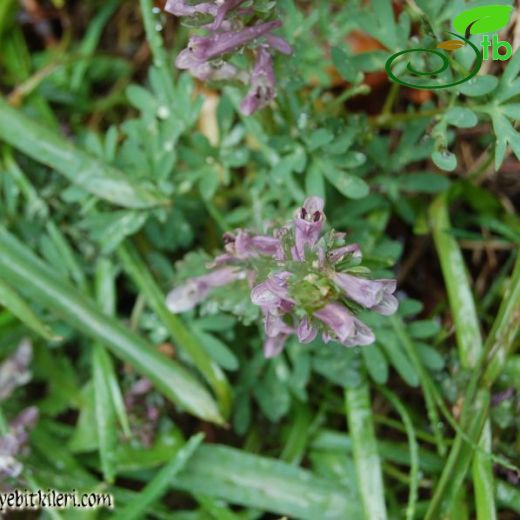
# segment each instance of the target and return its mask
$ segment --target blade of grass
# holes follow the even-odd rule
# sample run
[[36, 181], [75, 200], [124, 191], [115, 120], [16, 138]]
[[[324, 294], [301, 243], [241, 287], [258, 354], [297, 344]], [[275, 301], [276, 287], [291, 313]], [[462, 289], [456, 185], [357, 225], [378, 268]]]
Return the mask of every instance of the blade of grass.
[[225, 375], [220, 368], [209, 356], [195, 335], [187, 328], [182, 320], [168, 310], [165, 303], [165, 296], [135, 248], [127, 241], [118, 249], [118, 255], [124, 269], [131, 278], [139, 290], [145, 297], [149, 305], [158, 316], [171, 335], [177, 346], [187, 354], [197, 368], [204, 376], [213, 389], [218, 399], [219, 404], [224, 417], [228, 417], [231, 407], [231, 389]]
[[134, 367], [136, 371], [146, 377], [168, 398], [197, 417], [220, 424], [223, 420], [212, 397], [200, 382], [178, 363], [163, 356], [146, 341], [113, 318], [102, 314], [94, 303], [56, 275], [25, 246], [0, 226], [0, 278], [12, 280], [19, 287], [31, 293], [34, 301], [62, 317], [80, 332], [107, 346], [117, 356]]
[[[119, 4], [119, 0], [110, 0], [101, 8], [99, 12], [90, 22], [84, 38], [79, 47], [79, 53], [83, 56], [88, 56], [94, 52], [99, 42], [103, 29]], [[75, 92], [80, 88], [83, 78], [88, 68], [88, 64], [86, 60], [82, 60], [74, 67], [70, 83], [70, 89]]]
[[20, 111], [13, 108], [0, 97], [0, 139], [37, 161], [51, 167], [64, 176], [72, 183], [95, 195], [104, 200], [129, 208], [148, 208], [169, 203], [155, 190], [144, 186], [126, 177], [124, 173], [112, 167], [84, 152], [58, 134], [32, 120]]
[[478, 363], [482, 355], [483, 349], [478, 318], [462, 253], [455, 238], [450, 234], [451, 228], [445, 195], [441, 195], [435, 199], [430, 208], [430, 219], [432, 224], [433, 236], [436, 248], [447, 289], [449, 301], [456, 327], [455, 331], [460, 360], [463, 367], [467, 369], [475, 367]]
[[110, 388], [108, 380], [109, 378], [110, 366], [107, 360], [108, 355], [101, 344], [93, 344], [92, 360], [95, 409], [97, 437], [98, 441], [101, 466], [104, 478], [109, 483], [113, 483], [115, 478], [115, 460], [114, 455], [117, 444], [116, 419], [115, 412], [112, 402]]
[[148, 42], [152, 53], [154, 65], [158, 72], [161, 80], [162, 93], [167, 101], [172, 104], [175, 102], [174, 86], [172, 73], [170, 68], [168, 56], [164, 48], [163, 41], [159, 31], [155, 30], [159, 22], [157, 19], [154, 7], [154, 2], [151, 0], [139, 0], [142, 15], [145, 28], [146, 36]]
[[181, 471], [200, 445], [204, 438], [204, 434], [200, 433], [193, 436], [157, 474], [153, 478], [140, 492], [135, 498], [127, 503], [124, 508], [119, 511], [112, 517], [116, 520], [131, 520], [145, 517], [147, 509], [151, 507], [155, 501], [161, 498], [170, 487], [175, 476]]
[[369, 520], [383, 520], [387, 518], [380, 458], [379, 457], [370, 401], [369, 387], [366, 382], [356, 389], [345, 389], [345, 401], [350, 435], [353, 446], [353, 452], [358, 484], [364, 511], [364, 519]]
[[[115, 316], [116, 312], [116, 301], [115, 270], [111, 261], [105, 258], [101, 258], [98, 262], [96, 272], [96, 277], [95, 281], [97, 301], [101, 308], [110, 316]], [[105, 375], [113, 407], [118, 420], [125, 436], [130, 437], [131, 435], [128, 417], [121, 390], [117, 378], [111, 358], [103, 347], [105, 353], [103, 363]]]
[[29, 328], [47, 340], [51, 341], [59, 339], [54, 333], [50, 327], [43, 322], [41, 320], [23, 298], [11, 287], [4, 281], [0, 278], [0, 305], [6, 308], [15, 316]]
[[[435, 199], [430, 208], [430, 216], [433, 229], [433, 236], [443, 275], [447, 289], [451, 312], [454, 321], [458, 348], [461, 365], [464, 369], [469, 370], [476, 368], [483, 354], [483, 345], [476, 308], [464, 260], [458, 243], [450, 233], [451, 227], [448, 210], [446, 195], [442, 194]], [[480, 451], [475, 454], [472, 468], [477, 517], [478, 520], [496, 520], [496, 507], [494, 499], [494, 481], [491, 461]], [[489, 451], [491, 447], [491, 427], [488, 419], [485, 426], [486, 435], [481, 440], [481, 446]]]

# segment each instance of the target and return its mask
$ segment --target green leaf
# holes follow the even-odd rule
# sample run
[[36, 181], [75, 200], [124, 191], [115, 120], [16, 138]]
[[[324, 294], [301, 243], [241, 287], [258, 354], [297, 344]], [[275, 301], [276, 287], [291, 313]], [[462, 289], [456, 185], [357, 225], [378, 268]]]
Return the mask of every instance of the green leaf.
[[334, 138], [334, 134], [329, 130], [324, 128], [321, 128], [313, 131], [308, 139], [308, 145], [310, 150], [313, 151], [326, 145], [331, 142]]
[[92, 355], [93, 376], [96, 425], [102, 472], [104, 477], [107, 482], [112, 483], [115, 477], [115, 450], [117, 443], [116, 418], [111, 396], [111, 392], [109, 380], [111, 367], [108, 355], [101, 345], [94, 345]]
[[88, 217], [82, 224], [89, 229], [92, 239], [100, 244], [102, 254], [108, 254], [114, 251], [125, 238], [134, 234], [141, 229], [147, 220], [147, 216], [146, 212], [140, 211], [120, 210], [122, 211], [103, 212], [97, 213]]
[[466, 29], [472, 24], [469, 34], [477, 34], [494, 32], [498, 31], [509, 23], [510, 17], [514, 7], [503, 5], [492, 5], [488, 6], [481, 6], [466, 10], [455, 17], [453, 21], [453, 25], [456, 31], [465, 36]]
[[104, 200], [129, 208], [144, 208], [167, 204], [166, 200], [153, 189], [145, 187], [131, 180], [122, 172], [108, 165], [79, 149], [63, 137], [27, 117], [19, 111], [12, 108], [0, 97], [0, 139], [6, 142], [35, 160], [52, 168], [63, 175], [72, 183]]
[[472, 97], [477, 97], [486, 95], [492, 93], [497, 87], [499, 82], [498, 77], [489, 75], [485, 75], [483, 76], [476, 76], [458, 87], [461, 93], [467, 96]]
[[365, 365], [370, 376], [377, 384], [385, 384], [388, 379], [388, 363], [384, 355], [376, 344], [361, 349], [361, 350], [365, 363]]
[[222, 499], [227, 502], [304, 520], [338, 520], [362, 518], [358, 498], [349, 488], [345, 488], [335, 481], [320, 478], [308, 471], [280, 461], [247, 453], [240, 450], [218, 445], [202, 445], [188, 463], [186, 469], [174, 479], [173, 487], [195, 494], [201, 494]]
[[239, 361], [233, 352], [220, 340], [211, 334], [204, 332], [196, 327], [194, 327], [193, 332], [203, 346], [210, 357], [222, 367], [231, 371], [236, 370], [239, 366]]
[[457, 159], [456, 155], [446, 150], [442, 151], [434, 151], [431, 157], [434, 163], [441, 169], [445, 171], [450, 171], [448, 172], [454, 171], [457, 166]]
[[357, 70], [357, 69], [353, 64], [349, 55], [343, 50], [337, 47], [333, 47], [331, 51], [331, 55], [334, 65], [341, 76], [346, 80], [352, 83], [358, 83], [363, 80], [363, 74]]
[[107, 346], [116, 356], [133, 366], [136, 371], [146, 377], [168, 398], [197, 417], [220, 424], [223, 422], [213, 399], [200, 382], [178, 363], [163, 356], [150, 344], [114, 318], [104, 315], [95, 304], [58, 276], [26, 247], [0, 226], [0, 277], [7, 277], [21, 289], [31, 294], [34, 301], [62, 317], [77, 330]]
[[255, 385], [254, 392], [255, 397], [263, 412], [272, 422], [276, 422], [286, 415], [289, 409], [291, 400], [287, 385], [280, 379], [273, 363], [271, 363], [268, 368], [266, 375]]
[[41, 320], [23, 298], [11, 287], [4, 281], [0, 278], [0, 304], [6, 308], [15, 316], [32, 330], [44, 338], [50, 341], [59, 339], [59, 337], [55, 335], [51, 328], [43, 322]]
[[408, 385], [415, 387], [419, 385], [419, 376], [406, 355], [403, 351], [402, 347], [395, 337], [392, 335], [380, 332], [378, 335], [378, 343], [382, 346], [385, 353], [390, 360], [392, 365]]
[[306, 193], [310, 196], [312, 195], [320, 197], [325, 200], [325, 184], [322, 172], [317, 163], [313, 161], [309, 166], [306, 173], [305, 180], [305, 189]]
[[363, 179], [355, 175], [346, 173], [346, 172], [338, 168], [331, 162], [327, 160], [319, 160], [318, 163], [321, 170], [330, 183], [341, 193], [347, 197], [353, 199], [360, 199], [366, 197], [369, 192], [369, 186]]
[[444, 368], [445, 364], [444, 358], [442, 356], [438, 351], [426, 344], [416, 342], [417, 352], [421, 360], [426, 367], [431, 370], [441, 370]]
[[494, 97], [501, 102], [509, 99], [520, 94], [520, 78], [518, 77], [520, 73], [520, 50], [517, 50], [505, 69], [499, 82], [499, 85]]
[[471, 110], [467, 108], [463, 107], [452, 107], [445, 115], [446, 121], [450, 124], [459, 128], [471, 128], [477, 125], [478, 121], [477, 115]]
[[494, 132], [496, 136], [495, 165], [496, 170], [500, 169], [505, 157], [507, 147], [510, 145], [516, 156], [520, 159], [520, 135], [511, 124], [506, 116], [499, 112], [493, 112], [491, 116], [493, 124]]
[[435, 335], [440, 331], [441, 327], [437, 322], [430, 320], [419, 320], [412, 323], [408, 326], [408, 331], [410, 335], [414, 338], [422, 339], [431, 337]]

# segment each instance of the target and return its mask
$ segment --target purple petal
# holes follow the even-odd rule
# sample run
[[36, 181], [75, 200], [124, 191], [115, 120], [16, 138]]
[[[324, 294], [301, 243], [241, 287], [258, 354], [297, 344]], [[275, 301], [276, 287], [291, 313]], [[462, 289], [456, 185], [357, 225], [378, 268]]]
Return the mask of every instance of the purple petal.
[[214, 30], [220, 28], [224, 19], [228, 13], [240, 5], [245, 0], [225, 0], [222, 5], [219, 6], [216, 14], [215, 19], [211, 27]]
[[265, 39], [269, 46], [282, 53], [288, 55], [292, 54], [293, 50], [290, 44], [284, 39], [280, 37], [270, 34], [266, 34]]
[[319, 319], [327, 325], [338, 339], [341, 343], [346, 340], [355, 332], [355, 318], [344, 306], [338, 303], [330, 303], [318, 311], [314, 312], [314, 316]]
[[260, 37], [274, 29], [281, 26], [281, 21], [276, 20], [259, 24], [243, 29], [239, 31], [231, 32], [216, 33], [209, 36], [194, 36], [190, 38], [188, 48], [195, 58], [205, 61], [210, 59], [232, 51]]
[[375, 341], [375, 337], [371, 329], [362, 322], [356, 318], [354, 318], [354, 322], [355, 328], [353, 334], [341, 342], [344, 346], [350, 347], [357, 346], [363, 346], [371, 344]]
[[240, 106], [241, 112], [245, 115], [251, 115], [259, 109], [264, 107], [274, 99], [276, 94], [275, 87], [275, 80], [273, 68], [272, 58], [266, 47], [263, 46], [259, 48], [255, 65], [251, 74], [251, 86], [246, 96], [242, 101]]
[[212, 288], [223, 286], [237, 280], [245, 278], [246, 273], [229, 267], [223, 267], [205, 275], [189, 279], [181, 285], [175, 288], [167, 295], [166, 304], [169, 310], [173, 313], [178, 313], [185, 312], [192, 309], [199, 303], [204, 300]]
[[266, 310], [264, 322], [266, 335], [269, 337], [276, 337], [283, 333], [284, 334], [290, 334], [295, 331], [293, 328], [286, 324], [283, 318]]
[[273, 358], [281, 353], [285, 345], [288, 335], [286, 334], [282, 334], [274, 338], [270, 337], [267, 337], [264, 343], [264, 356], [267, 358]]
[[349, 244], [329, 251], [328, 256], [329, 261], [334, 264], [340, 262], [346, 256], [351, 254], [355, 258], [361, 258], [362, 254], [358, 244]]
[[381, 314], [392, 314], [397, 308], [397, 299], [390, 295], [396, 290], [396, 280], [370, 280], [354, 276], [344, 273], [334, 273], [332, 278], [336, 286], [342, 290], [348, 298], [365, 307], [377, 311], [382, 310]]
[[267, 280], [259, 284], [254, 287], [251, 292], [251, 299], [254, 304], [262, 307], [267, 306], [278, 306], [280, 302], [280, 298], [275, 294], [271, 291], [270, 285]]
[[300, 343], [304, 344], [312, 342], [315, 338], [317, 334], [317, 330], [312, 326], [307, 318], [301, 320], [297, 328], [297, 336]]
[[217, 62], [216, 61], [210, 62], [196, 58], [189, 49], [185, 49], [180, 52], [175, 61], [176, 67], [182, 70], [189, 70], [193, 76], [202, 81], [216, 81], [233, 79], [237, 79], [246, 82], [248, 75], [244, 71], [240, 71], [237, 67], [227, 62], [221, 60]]
[[374, 306], [371, 310], [383, 315], [391, 315], [395, 313], [398, 309], [399, 303], [398, 299], [394, 296], [390, 294], [385, 293], [382, 301], [378, 305]]
[[295, 260], [304, 261], [305, 249], [306, 246], [312, 248], [319, 239], [323, 225], [325, 221], [325, 216], [323, 212], [324, 203], [323, 199], [316, 197], [311, 197], [305, 200], [303, 207], [297, 210], [294, 221], [295, 229], [295, 245], [293, 253]]
[[254, 304], [261, 306], [271, 305], [272, 306], [278, 307], [285, 303], [291, 304], [291, 308], [294, 301], [290, 296], [288, 290], [287, 281], [290, 276], [293, 276], [288, 272], [283, 272], [270, 275], [267, 279], [254, 287], [251, 292], [251, 299]]

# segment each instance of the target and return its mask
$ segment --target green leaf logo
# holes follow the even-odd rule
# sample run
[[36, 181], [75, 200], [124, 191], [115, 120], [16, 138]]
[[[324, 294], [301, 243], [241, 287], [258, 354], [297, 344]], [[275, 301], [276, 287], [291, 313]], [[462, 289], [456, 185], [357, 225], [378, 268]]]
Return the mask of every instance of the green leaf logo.
[[514, 7], [503, 5], [491, 5], [478, 7], [467, 10], [461, 13], [454, 19], [453, 24], [456, 31], [469, 37], [470, 34], [478, 34], [498, 31], [508, 23]]

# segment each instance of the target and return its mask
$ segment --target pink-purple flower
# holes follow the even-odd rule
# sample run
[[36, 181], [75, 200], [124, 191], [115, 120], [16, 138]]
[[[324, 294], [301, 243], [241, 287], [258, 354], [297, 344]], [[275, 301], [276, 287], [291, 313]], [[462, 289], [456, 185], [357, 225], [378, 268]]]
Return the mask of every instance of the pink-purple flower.
[[[176, 66], [180, 69], [189, 71], [193, 76], [202, 81], [215, 80], [237, 80], [249, 85], [249, 90], [241, 104], [241, 111], [246, 115], [250, 115], [269, 104], [276, 97], [275, 79], [271, 51], [287, 54], [292, 54], [292, 48], [286, 40], [272, 33], [283, 24], [277, 19], [263, 21], [255, 11], [254, 5], [247, 8], [242, 8], [243, 0], [218, 0], [193, 4], [187, 0], [168, 0], [164, 9], [178, 17], [213, 17], [212, 23], [204, 23], [201, 28], [206, 31], [206, 35], [193, 35], [189, 40], [187, 48], [180, 52], [176, 60]], [[228, 61], [233, 53], [249, 54], [254, 57], [254, 65], [250, 72], [240, 69]]]
[[263, 317], [265, 333], [264, 352], [266, 357], [276, 356], [282, 351], [289, 337], [293, 334], [301, 344], [311, 343], [320, 332], [324, 342], [335, 341], [347, 347], [369, 345], [375, 341], [374, 332], [356, 316], [358, 308], [363, 308], [384, 315], [392, 314], [397, 311], [398, 301], [394, 294], [397, 285], [394, 279], [371, 279], [367, 277], [368, 269], [361, 265], [362, 257], [358, 244], [344, 244], [345, 234], [332, 231], [324, 234], [323, 228], [326, 221], [323, 199], [310, 196], [296, 212], [290, 224], [272, 230], [271, 234], [256, 234], [242, 229], [224, 235], [225, 253], [218, 255], [210, 265], [213, 270], [209, 274], [187, 280], [168, 295], [167, 305], [173, 313], [191, 309], [211, 295], [212, 289], [241, 279], [247, 285], [252, 303], [260, 308]]

